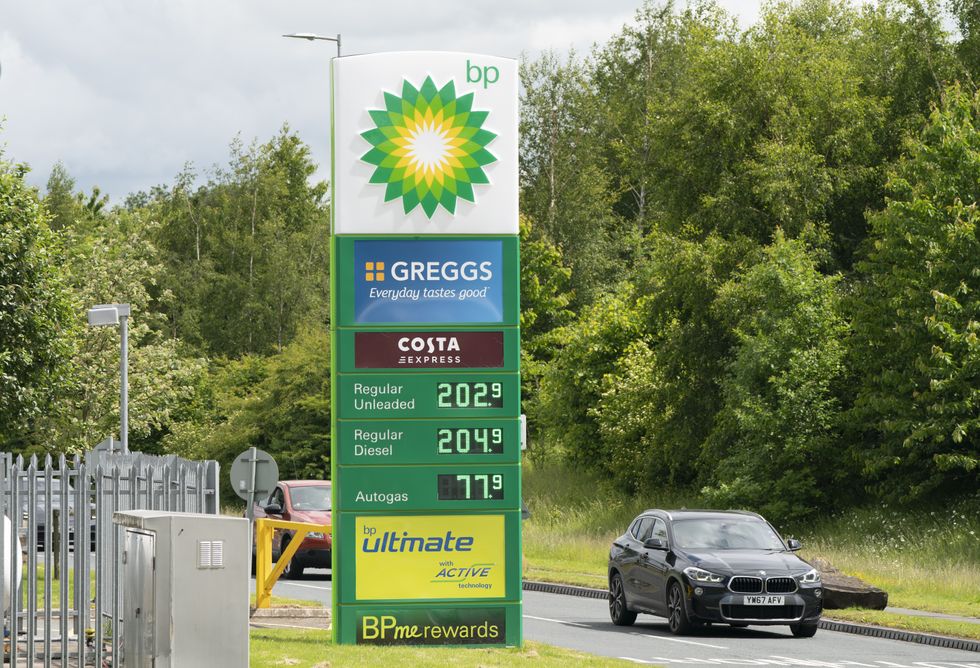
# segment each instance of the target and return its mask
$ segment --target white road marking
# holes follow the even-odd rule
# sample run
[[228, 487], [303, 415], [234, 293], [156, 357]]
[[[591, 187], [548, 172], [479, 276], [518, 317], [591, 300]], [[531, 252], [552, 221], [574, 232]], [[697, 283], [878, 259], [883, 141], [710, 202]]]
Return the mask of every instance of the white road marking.
[[[631, 632], [631, 635], [648, 638], [656, 640], [662, 640], [719, 649], [728, 649], [727, 647], [672, 638], [661, 636], [650, 636], [652, 635], [636, 632]], [[523, 615], [524, 618], [555, 623], [582, 628], [591, 628], [590, 626], [583, 624], [556, 619], [540, 617], [529, 615]]]
[[711, 644], [692, 641], [657, 635], [656, 636], [638, 632], [631, 632], [632, 635], [657, 640], [661, 640], [705, 647], [726, 650], [730, 648], [721, 646]]
[[539, 617], [528, 615], [523, 615], [524, 618], [555, 623], [583, 628], [589, 628], [587, 625], [568, 621], [549, 618]]
[[789, 665], [800, 666], [811, 666], [829, 668], [840, 668], [841, 664], [836, 662], [832, 662], [817, 660], [810, 660], [791, 657], [787, 657], [776, 655], [772, 655], [773, 658], [789, 662]]
[[306, 584], [294, 583], [282, 583], [286, 586], [309, 588], [324, 591], [328, 590], [329, 588], [325, 586], [310, 585]]

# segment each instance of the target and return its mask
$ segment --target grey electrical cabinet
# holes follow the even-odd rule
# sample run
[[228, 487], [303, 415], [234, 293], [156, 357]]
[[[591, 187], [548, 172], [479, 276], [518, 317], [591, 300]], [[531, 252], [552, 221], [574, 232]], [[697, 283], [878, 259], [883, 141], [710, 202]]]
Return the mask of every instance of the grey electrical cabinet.
[[127, 668], [243, 668], [248, 666], [249, 578], [250, 553], [248, 542], [248, 522], [246, 518], [146, 510], [135, 510], [114, 513], [114, 523], [123, 528], [123, 655], [121, 664]]

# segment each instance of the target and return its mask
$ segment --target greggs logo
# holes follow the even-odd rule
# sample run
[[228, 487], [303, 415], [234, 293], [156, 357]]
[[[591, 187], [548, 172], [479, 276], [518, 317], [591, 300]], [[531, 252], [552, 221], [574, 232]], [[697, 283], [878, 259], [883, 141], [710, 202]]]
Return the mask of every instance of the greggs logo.
[[488, 281], [493, 279], [493, 263], [489, 261], [478, 262], [474, 261], [398, 261], [392, 262], [386, 274], [386, 261], [364, 261], [364, 281], [369, 282], [384, 282], [388, 277], [397, 282], [420, 281], [431, 282]]
[[385, 262], [372, 262], [370, 261], [365, 263], [365, 282], [383, 282], [385, 279]]

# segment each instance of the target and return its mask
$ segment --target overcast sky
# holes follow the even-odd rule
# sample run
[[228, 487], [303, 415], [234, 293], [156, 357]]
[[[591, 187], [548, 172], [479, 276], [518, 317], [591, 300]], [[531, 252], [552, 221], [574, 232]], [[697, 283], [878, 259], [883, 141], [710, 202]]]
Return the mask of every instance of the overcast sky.
[[[604, 42], [631, 18], [643, 0], [495, 0], [491, 2], [438, 0], [261, 0], [0, 0], [0, 119], [4, 119], [0, 139], [6, 158], [31, 164], [30, 182], [43, 188], [53, 164], [60, 159], [84, 191], [98, 184], [117, 204], [127, 193], [171, 182], [187, 161], [200, 172], [228, 158], [228, 145], [238, 132], [246, 142], [268, 140], [285, 121], [310, 145], [322, 178], [326, 178], [329, 127], [327, 69], [335, 44], [284, 39], [279, 35], [293, 32], [342, 33], [344, 54], [397, 50], [424, 49], [479, 52], [510, 57], [537, 54], [546, 49], [587, 51], [593, 42]], [[757, 0], [721, 0], [746, 25], [758, 16]]]

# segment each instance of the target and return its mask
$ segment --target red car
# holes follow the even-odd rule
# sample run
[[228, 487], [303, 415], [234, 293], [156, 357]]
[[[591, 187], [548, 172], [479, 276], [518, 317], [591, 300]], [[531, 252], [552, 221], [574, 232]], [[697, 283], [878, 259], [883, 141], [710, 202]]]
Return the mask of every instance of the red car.
[[[254, 517], [329, 525], [331, 521], [331, 482], [324, 480], [295, 480], [279, 482], [268, 498], [254, 507]], [[332, 537], [330, 533], [312, 532], [307, 534], [302, 544], [283, 572], [285, 578], [296, 578], [301, 576], [306, 568], [331, 568]], [[296, 532], [275, 530], [272, 547], [273, 561], [277, 560]]]

